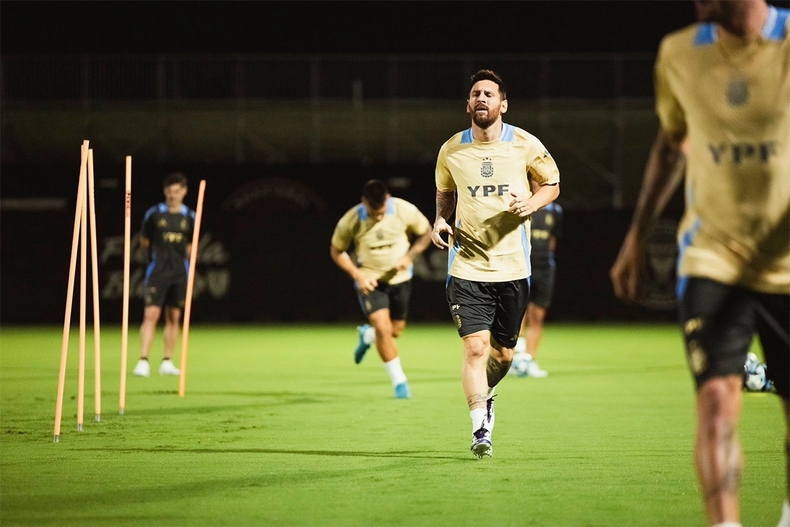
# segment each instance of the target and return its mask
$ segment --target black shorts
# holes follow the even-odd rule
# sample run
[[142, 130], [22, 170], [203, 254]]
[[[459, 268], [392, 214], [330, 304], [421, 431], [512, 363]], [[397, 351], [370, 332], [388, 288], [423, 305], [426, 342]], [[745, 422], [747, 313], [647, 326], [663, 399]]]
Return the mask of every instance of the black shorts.
[[743, 375], [745, 360], [755, 333], [759, 336], [767, 369], [768, 378], [772, 380], [779, 394], [787, 400], [790, 375], [790, 342], [787, 337], [790, 330], [790, 295], [782, 295], [759, 293], [739, 287], [726, 285], [704, 278], [689, 278], [680, 305], [680, 322], [686, 344], [688, 362], [698, 388], [709, 379], [730, 374]]
[[530, 288], [528, 279], [503, 282], [479, 282], [466, 280], [450, 276], [446, 288], [446, 295], [452, 318], [456, 325], [459, 336], [463, 337], [479, 331], [489, 331], [496, 342], [507, 348], [514, 348], [519, 336], [522, 321], [526, 311]]
[[146, 282], [144, 288], [144, 298], [145, 306], [168, 306], [183, 309], [185, 305], [186, 292], [187, 284], [186, 280], [168, 281], [154, 279]]
[[551, 306], [553, 297], [555, 278], [555, 267], [533, 267], [530, 279], [530, 296], [529, 303], [534, 304], [545, 309]]
[[408, 281], [396, 284], [380, 283], [376, 289], [367, 295], [361, 295], [357, 289], [357, 295], [363, 314], [367, 317], [374, 312], [381, 309], [390, 309], [390, 320], [406, 320], [408, 312], [408, 308], [412, 289], [412, 283], [409, 279]]

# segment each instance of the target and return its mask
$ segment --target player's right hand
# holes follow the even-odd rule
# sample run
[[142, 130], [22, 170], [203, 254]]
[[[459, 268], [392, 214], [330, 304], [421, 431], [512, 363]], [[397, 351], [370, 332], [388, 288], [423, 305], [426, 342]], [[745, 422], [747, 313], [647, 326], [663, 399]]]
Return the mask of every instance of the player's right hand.
[[[446, 249], [450, 247], [449, 238], [452, 234], [452, 227], [445, 222], [444, 218], [438, 218], [434, 224], [431, 235], [431, 239], [435, 246], [441, 249]], [[447, 241], [443, 236], [443, 234], [447, 234]]]
[[642, 294], [641, 279], [644, 267], [644, 261], [645, 254], [644, 241], [635, 231], [631, 230], [627, 234], [616, 260], [610, 271], [610, 275], [615, 295], [623, 301], [630, 303], [636, 302], [640, 299]]
[[376, 289], [378, 285], [377, 279], [364, 275], [356, 280], [357, 289], [362, 295], [366, 295], [370, 293]]

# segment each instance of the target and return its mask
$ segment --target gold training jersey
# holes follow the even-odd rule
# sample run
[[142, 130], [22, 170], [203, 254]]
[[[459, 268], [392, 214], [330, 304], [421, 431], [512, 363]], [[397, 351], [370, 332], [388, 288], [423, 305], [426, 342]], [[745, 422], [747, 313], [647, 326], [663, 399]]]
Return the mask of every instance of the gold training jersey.
[[383, 283], [397, 284], [409, 280], [413, 274], [412, 266], [403, 271], [396, 271], [394, 267], [397, 261], [408, 252], [411, 245], [410, 236], [420, 236], [432, 229], [429, 220], [412, 204], [400, 198], [390, 197], [387, 202], [385, 215], [379, 223], [369, 217], [365, 205], [361, 203], [347, 211], [338, 222], [334, 231], [331, 242], [337, 250], [347, 251], [353, 242], [357, 264], [363, 272]]
[[559, 183], [559, 173], [556, 163], [539, 139], [521, 129], [504, 123], [500, 137], [490, 143], [473, 140], [471, 128], [456, 134], [440, 147], [436, 168], [436, 187], [441, 192], [457, 192], [457, 203], [454, 222], [454, 233], [448, 258], [448, 274], [461, 279], [484, 282], [500, 282], [522, 279], [530, 276], [530, 239], [529, 220], [508, 212], [512, 192], [522, 195], [531, 195], [528, 177], [540, 185]]
[[788, 10], [770, 6], [770, 14], [760, 37], [749, 45], [734, 46], [723, 43], [714, 24], [695, 24], [665, 36], [660, 46], [655, 68], [656, 109], [663, 128], [673, 134], [686, 133], [689, 147], [685, 188], [687, 206], [677, 235], [680, 248], [678, 293], [682, 296], [686, 277], [703, 277], [768, 293], [790, 293], [790, 41], [788, 37]]

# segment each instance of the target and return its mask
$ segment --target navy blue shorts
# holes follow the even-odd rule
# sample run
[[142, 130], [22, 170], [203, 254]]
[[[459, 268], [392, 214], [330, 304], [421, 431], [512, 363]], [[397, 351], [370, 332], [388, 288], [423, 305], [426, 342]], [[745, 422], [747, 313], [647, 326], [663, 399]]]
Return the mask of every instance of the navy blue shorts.
[[387, 283], [380, 283], [376, 289], [367, 295], [363, 295], [356, 291], [363, 314], [367, 317], [372, 313], [381, 309], [390, 309], [390, 320], [406, 320], [408, 313], [408, 309], [412, 288], [412, 283], [409, 279], [408, 281], [392, 285]]
[[767, 377], [773, 381], [779, 395], [788, 400], [790, 373], [790, 295], [783, 295], [760, 293], [739, 287], [726, 285], [705, 278], [690, 278], [680, 303], [679, 320], [685, 338], [688, 362], [698, 388], [706, 381], [715, 377], [729, 375], [743, 375], [745, 360], [755, 333], [759, 336], [767, 368]]
[[549, 308], [552, 302], [554, 289], [555, 277], [555, 267], [533, 267], [530, 279], [530, 296], [529, 303], [534, 304], [545, 309]]
[[185, 305], [186, 292], [187, 284], [186, 280], [169, 281], [159, 280], [149, 280], [144, 287], [144, 298], [145, 306], [169, 306], [183, 309]]

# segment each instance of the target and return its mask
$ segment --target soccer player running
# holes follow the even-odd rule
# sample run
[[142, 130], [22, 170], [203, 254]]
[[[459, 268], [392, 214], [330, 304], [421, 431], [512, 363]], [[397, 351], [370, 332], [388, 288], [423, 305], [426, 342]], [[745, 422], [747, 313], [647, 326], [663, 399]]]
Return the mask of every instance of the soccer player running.
[[[396, 398], [407, 399], [411, 397], [411, 389], [402, 367], [395, 339], [401, 335], [405, 328], [412, 287], [413, 259], [430, 245], [431, 223], [418, 208], [404, 199], [393, 197], [384, 183], [378, 180], [370, 180], [363, 186], [361, 203], [348, 210], [337, 223], [331, 240], [330, 255], [333, 261], [354, 280], [354, 285], [362, 311], [369, 323], [358, 327], [360, 341], [353, 358], [358, 365], [362, 360], [373, 341], [390, 377]], [[347, 252], [353, 242], [356, 262]]]
[[165, 177], [163, 183], [164, 201], [148, 209], [144, 216], [140, 240], [140, 248], [148, 253], [150, 263], [146, 268], [144, 292], [144, 313], [141, 328], [141, 357], [133, 371], [133, 375], [145, 377], [150, 376], [149, 353], [160, 317], [164, 307], [164, 346], [163, 359], [159, 368], [159, 375], [180, 375], [180, 370], [173, 364], [171, 359], [180, 329], [180, 318], [185, 302], [190, 251], [195, 221], [195, 212], [187, 207], [183, 202], [188, 190], [186, 176], [181, 173], [172, 173]]
[[[655, 65], [656, 110], [661, 124], [644, 171], [644, 179], [631, 225], [610, 274], [617, 297], [633, 303], [641, 296], [640, 280], [645, 258], [645, 235], [653, 219], [660, 214], [682, 159], [681, 144], [687, 138], [686, 181], [686, 209], [679, 228], [679, 261], [678, 276], [679, 322], [685, 338], [688, 363], [696, 384], [697, 431], [695, 445], [695, 463], [709, 524], [733, 526], [739, 525], [739, 489], [743, 459], [736, 432], [741, 408], [744, 363], [754, 332], [758, 333], [766, 360], [782, 402], [786, 422], [790, 422], [788, 399], [790, 300], [790, 41], [788, 37], [788, 10], [769, 5], [763, 0], [711, 0], [695, 2], [699, 22], [663, 37]], [[790, 527], [790, 508], [784, 501], [780, 526]]]
[[557, 242], [562, 230], [562, 207], [556, 203], [552, 203], [534, 212], [531, 216], [531, 254], [532, 274], [530, 280], [530, 296], [526, 313], [521, 324], [521, 334], [515, 348], [516, 353], [526, 353], [530, 355], [529, 367], [527, 371], [527, 377], [544, 378], [549, 373], [540, 368], [536, 359], [542, 335], [546, 313], [552, 302], [554, 289], [556, 269], [555, 254]]
[[432, 241], [438, 248], [449, 249], [446, 294], [451, 314], [463, 343], [462, 383], [470, 412], [473, 434], [471, 451], [480, 458], [492, 455], [491, 433], [494, 425], [493, 399], [495, 387], [508, 372], [529, 298], [530, 252], [529, 215], [553, 201], [559, 194], [559, 171], [548, 151], [536, 137], [519, 128], [503, 123], [502, 118], [508, 107], [506, 88], [500, 76], [491, 70], [480, 70], [471, 77], [466, 110], [471, 118], [471, 128], [453, 135], [439, 150], [436, 167], [436, 217], [432, 232]]

